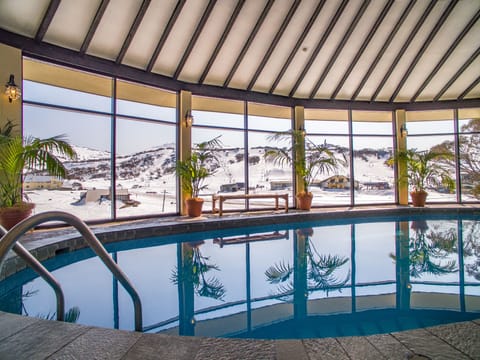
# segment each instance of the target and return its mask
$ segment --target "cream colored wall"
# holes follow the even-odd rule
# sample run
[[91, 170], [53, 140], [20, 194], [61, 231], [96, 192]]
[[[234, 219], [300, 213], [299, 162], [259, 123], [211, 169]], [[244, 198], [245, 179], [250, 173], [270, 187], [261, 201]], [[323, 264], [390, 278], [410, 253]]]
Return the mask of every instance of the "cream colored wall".
[[8, 81], [11, 73], [15, 76], [15, 83], [22, 89], [22, 54], [20, 49], [14, 48], [0, 43], [0, 126], [3, 127], [6, 122], [10, 120], [17, 125], [15, 129], [17, 132], [21, 132], [22, 110], [22, 103], [21, 99], [14, 101], [10, 103], [6, 94], [5, 93], [5, 85]]

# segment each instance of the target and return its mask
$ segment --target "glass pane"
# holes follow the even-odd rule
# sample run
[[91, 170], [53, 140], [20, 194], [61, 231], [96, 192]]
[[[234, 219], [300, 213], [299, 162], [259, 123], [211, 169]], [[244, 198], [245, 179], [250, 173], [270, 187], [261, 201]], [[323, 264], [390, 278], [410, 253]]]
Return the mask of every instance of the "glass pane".
[[308, 134], [349, 134], [348, 123], [349, 122], [345, 121], [311, 120], [310, 120], [305, 119], [305, 129]]
[[460, 174], [462, 190], [462, 201], [472, 201], [480, 199], [480, 133], [475, 134], [460, 134], [459, 139], [459, 143], [460, 149], [459, 153], [460, 159]]
[[382, 122], [375, 122], [357, 121], [352, 122], [352, 128], [353, 134], [381, 135], [392, 135], [392, 123]]
[[85, 109], [102, 112], [111, 112], [111, 98], [109, 97], [92, 94], [64, 88], [56, 86], [24, 80], [23, 83], [23, 94], [22, 96], [25, 101], [31, 101], [41, 103], [65, 106], [77, 109]]
[[174, 167], [176, 130], [175, 126], [151, 121], [143, 121], [118, 118], [117, 125], [116, 194], [117, 198], [116, 207], [117, 217], [146, 215], [176, 212], [176, 179]]
[[[222, 130], [219, 136], [219, 129], [207, 129], [192, 126], [192, 148], [194, 149], [197, 144], [214, 139], [218, 136], [221, 143], [221, 148], [215, 151], [218, 162], [214, 165], [217, 169], [215, 174], [207, 179], [207, 188], [203, 190], [200, 195], [205, 199], [204, 209], [211, 209], [211, 195], [221, 192], [235, 192], [237, 191], [244, 192], [245, 187], [244, 164], [244, 148], [243, 131], [234, 131]], [[226, 203], [224, 208], [227, 209], [230, 203]], [[244, 208], [243, 202], [241, 208]]]
[[176, 109], [174, 108], [162, 107], [160, 106], [141, 103], [123, 100], [117, 100], [117, 115], [131, 116], [148, 119], [158, 120], [175, 123], [176, 121]]
[[408, 131], [408, 135], [423, 134], [439, 134], [454, 133], [454, 125], [453, 120], [444, 120], [442, 121], [427, 121], [407, 122], [406, 124]]
[[233, 128], [242, 129], [244, 128], [244, 116], [241, 114], [230, 114], [218, 112], [205, 111], [193, 110], [192, 114], [194, 118], [194, 124], [196, 125], [213, 126]]
[[385, 162], [393, 156], [392, 137], [353, 137], [354, 154], [355, 197], [355, 204], [382, 203], [390, 202], [391, 203], [395, 201], [395, 190], [394, 169]]
[[[248, 135], [249, 149], [249, 177], [248, 182], [251, 193], [268, 193], [289, 194], [289, 204], [293, 205], [293, 190], [294, 186], [293, 169], [291, 161], [291, 147], [290, 136], [283, 139], [273, 139], [274, 133], [249, 131]], [[275, 161], [273, 157], [266, 158], [264, 154], [268, 151], [276, 151], [280, 149], [286, 149], [287, 157], [284, 158], [285, 161]], [[261, 200], [251, 200], [249, 204], [263, 207], [274, 207], [274, 199], [263, 199]]]
[[54, 177], [33, 175], [25, 177], [24, 188], [31, 201], [36, 204], [36, 212], [55, 210], [67, 211], [85, 220], [109, 219], [111, 212], [110, 207], [111, 201], [109, 197], [111, 184], [110, 133], [111, 117], [75, 111], [62, 110], [24, 104], [24, 135], [45, 138], [61, 134], [65, 134], [70, 144], [72, 144], [79, 155], [77, 160], [73, 162], [65, 162], [69, 175], [68, 179], [60, 182], [54, 181]]
[[[434, 149], [442, 151], [442, 152], [449, 151], [453, 154], [454, 139], [454, 135], [446, 135], [442, 136], [439, 135], [435, 136], [408, 136], [407, 141], [407, 149], [416, 149], [420, 151], [428, 151]], [[440, 184], [435, 185], [433, 181], [428, 181], [427, 191], [428, 193], [427, 202], [446, 202], [444, 201], [452, 202], [456, 201], [456, 195], [455, 191], [451, 192], [441, 184], [439, 177], [435, 177]], [[436, 164], [441, 165], [447, 168], [450, 176], [454, 181], [456, 176], [455, 160], [438, 159], [433, 163]]]
[[312, 202], [312, 206], [343, 204], [350, 204], [350, 185], [349, 162], [349, 140], [348, 136], [323, 136], [319, 135], [311, 136], [307, 134], [306, 139], [306, 143], [310, 142], [316, 145], [326, 146], [333, 154], [339, 162], [338, 166], [335, 170], [321, 172], [317, 175], [310, 186], [310, 190], [314, 196]]

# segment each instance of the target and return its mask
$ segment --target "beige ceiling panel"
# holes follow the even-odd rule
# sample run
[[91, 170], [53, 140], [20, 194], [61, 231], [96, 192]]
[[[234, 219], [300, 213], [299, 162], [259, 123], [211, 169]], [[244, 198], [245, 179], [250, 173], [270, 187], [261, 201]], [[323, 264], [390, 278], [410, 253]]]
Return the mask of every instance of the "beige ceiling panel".
[[[320, 14], [317, 18], [309, 33], [306, 37], [298, 52], [294, 57], [292, 62], [283, 76], [274, 92], [275, 94], [288, 96], [293, 86], [303, 70], [305, 66], [319, 42], [321, 38], [321, 34], [325, 32], [332, 17], [333, 17], [338, 6], [338, 3], [333, 1], [327, 1]], [[323, 52], [320, 52], [318, 57], [323, 58]], [[322, 62], [326, 62], [325, 58]]]
[[[478, 57], [452, 85], [444, 94], [439, 100], [453, 100], [457, 99], [457, 96], [465, 91], [479, 75], [480, 63], [480, 58]], [[478, 86], [469, 92], [467, 98], [480, 98], [479, 86]]]
[[116, 59], [133, 23], [142, 2], [141, 0], [116, 0], [109, 3], [89, 46], [87, 50], [88, 54], [112, 60]]
[[170, 18], [173, 12], [177, 2], [176, 0], [152, 0], [148, 8], [126, 53], [122, 63], [131, 66], [143, 69], [147, 67], [150, 60]]
[[51, 64], [25, 58], [24, 57], [23, 66], [23, 75], [24, 79], [74, 90], [105, 96], [111, 96], [112, 92], [112, 82], [111, 78], [97, 75]]
[[[332, 66], [319, 89], [316, 97], [321, 98], [330, 98], [354, 58], [370, 32], [375, 20], [382, 10], [384, 6], [383, 2], [376, 1], [369, 4], [367, 9], [368, 15], [365, 12], [357, 25], [354, 29], [347, 42]], [[343, 39], [344, 34], [342, 34]]]
[[249, 102], [248, 105], [248, 113], [249, 115], [269, 117], [285, 119], [290, 119], [292, 116], [292, 109], [289, 107], [278, 106], [266, 105], [257, 103], [253, 103]]
[[[309, 97], [329, 61], [332, 56], [333, 56], [336, 49], [361, 6], [362, 2], [358, 1], [354, 2], [349, 2], [342, 14], [340, 19], [333, 29], [324, 45], [297, 90], [294, 96], [305, 98]], [[316, 97], [322, 99], [329, 98], [329, 94], [317, 92]]]
[[375, 59], [378, 53], [387, 39], [408, 3], [405, 1], [395, 1], [391, 8], [368, 45], [368, 48], [363, 53], [350, 75], [345, 82], [336, 98], [347, 100], [351, 99], [362, 80], [369, 70]]
[[203, 29], [201, 34], [198, 38], [196, 43], [179, 77], [179, 80], [190, 82], [197, 82], [200, 78], [203, 72], [206, 67], [211, 55], [214, 51], [231, 16], [235, 8], [236, 4], [236, 0], [223, 0], [221, 1], [217, 1], [210, 15], [208, 20]]
[[[436, 65], [467, 24], [480, 5], [480, 1], [477, 5], [472, 2], [464, 1], [466, 2], [459, 2], [452, 12], [447, 20], [441, 28], [432, 42], [408, 78], [398, 95], [398, 100], [409, 101], [412, 94], [415, 94], [419, 87], [430, 73], [432, 66]], [[477, 39], [480, 37], [477, 32]]]
[[446, 120], [451, 121], [454, 115], [452, 110], [433, 110], [429, 111], [406, 111], [406, 118], [407, 122], [422, 121], [428, 121], [437, 120], [435, 121]]
[[207, 0], [188, 0], [182, 9], [181, 13], [164, 45], [154, 66], [152, 71], [163, 75], [171, 76], [174, 74], [188, 44], [207, 5]]
[[0, 28], [20, 34], [32, 38], [34, 38], [38, 29], [47, 10], [50, 0], [0, 0]]
[[61, 1], [56, 13], [45, 35], [44, 40], [49, 43], [74, 50], [80, 50], [90, 26], [94, 18], [101, 0], [83, 0], [80, 8], [78, 0], [65, 0]]
[[117, 96], [119, 99], [154, 105], [176, 108], [177, 98], [176, 93], [167, 91], [160, 89], [124, 81], [117, 81]]
[[[416, 35], [406, 50], [401, 58], [401, 60], [397, 65], [383, 88], [378, 95], [377, 100], [382, 101], [389, 101], [394, 92], [417, 55], [426, 40], [440, 18], [445, 9], [448, 5], [448, 2], [436, 2], [434, 7], [426, 19], [421, 27], [421, 30]], [[408, 101], [409, 97], [403, 98], [398, 95], [393, 101]]]
[[[317, 5], [318, 2], [311, 0], [301, 2], [290, 22], [264, 68], [253, 87], [254, 91], [268, 92], [294, 48], [306, 25]], [[300, 47], [299, 52], [303, 52], [302, 47]]]
[[[414, 6], [400, 28], [380, 60], [359, 94], [357, 100], [370, 100], [374, 93], [404, 44], [411, 33], [415, 25], [423, 13], [428, 5], [428, 1], [419, 1]], [[394, 83], [390, 78], [387, 82]], [[394, 86], [391, 83], [390, 88]], [[389, 97], [385, 100], [389, 101]]]
[[235, 88], [246, 89], [250, 82], [265, 54], [271, 44], [289, 10], [292, 2], [291, 0], [284, 0], [280, 2], [275, 2], [255, 37], [233, 77], [229, 85]]
[[247, 1], [243, 7], [223, 46], [211, 68], [208, 75], [205, 80], [205, 83], [222, 86], [228, 75], [257, 21], [265, 5], [265, 0], [260, 1]]
[[348, 111], [344, 110], [319, 109], [307, 109], [307, 107], [304, 111], [306, 121], [307, 120], [311, 120], [340, 121], [348, 121]]
[[242, 101], [229, 100], [216, 98], [204, 97], [196, 96], [192, 96], [192, 109], [195, 110], [206, 111], [227, 113], [234, 114], [244, 114], [244, 102]]

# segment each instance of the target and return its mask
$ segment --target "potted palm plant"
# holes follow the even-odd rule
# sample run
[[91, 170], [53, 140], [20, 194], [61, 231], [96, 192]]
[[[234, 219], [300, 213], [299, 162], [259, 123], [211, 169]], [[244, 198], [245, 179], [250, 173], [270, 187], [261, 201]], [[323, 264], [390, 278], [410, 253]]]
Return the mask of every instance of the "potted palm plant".
[[410, 195], [414, 206], [419, 207], [424, 207], [428, 193], [426, 190], [428, 186], [433, 186], [437, 187], [442, 186], [450, 191], [454, 190], [455, 186], [455, 182], [450, 175], [450, 169], [440, 161], [453, 158], [453, 154], [449, 152], [440, 152], [432, 150], [427, 150], [421, 151], [414, 149], [409, 149], [399, 152], [397, 156], [398, 161], [403, 162], [406, 166], [406, 173], [398, 179], [401, 182], [408, 183], [411, 188]]
[[197, 144], [190, 157], [184, 160], [178, 160], [176, 163], [176, 173], [180, 177], [182, 190], [188, 196], [185, 202], [188, 216], [193, 217], [197, 217], [201, 215], [204, 200], [199, 197], [200, 192], [209, 186], [205, 183], [206, 179], [215, 173], [218, 168], [218, 159], [214, 151], [221, 147], [220, 135], [213, 139]]
[[58, 156], [63, 156], [69, 159], [75, 159], [77, 155], [73, 148], [68, 143], [62, 135], [45, 139], [41, 139], [34, 137], [28, 137], [24, 138], [19, 135], [13, 135], [12, 130], [14, 126], [9, 120], [4, 127], [0, 129], [0, 224], [8, 230], [17, 223], [30, 215], [34, 206], [22, 191], [23, 180], [22, 174], [27, 171], [41, 171], [57, 177], [66, 177], [67, 171]]
[[305, 138], [303, 130], [291, 130], [286, 132], [278, 132], [269, 137], [269, 139], [277, 142], [286, 141], [290, 142], [291, 146], [284, 148], [273, 148], [266, 151], [264, 156], [268, 159], [272, 160], [276, 165], [283, 166], [293, 166], [296, 174], [299, 176], [302, 182], [303, 190], [296, 193], [298, 208], [304, 210], [310, 210], [313, 197], [313, 194], [309, 191], [309, 187], [312, 183], [319, 175], [336, 170], [345, 160], [337, 157], [332, 149], [326, 144], [318, 145]]

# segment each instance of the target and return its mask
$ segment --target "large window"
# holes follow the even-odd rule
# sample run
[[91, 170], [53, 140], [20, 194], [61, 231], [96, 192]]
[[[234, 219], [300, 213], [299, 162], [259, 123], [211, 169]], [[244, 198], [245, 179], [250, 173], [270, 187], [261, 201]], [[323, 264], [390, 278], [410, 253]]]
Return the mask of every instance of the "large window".
[[[441, 111], [415, 111], [407, 112], [407, 122], [408, 132], [407, 145], [408, 149], [415, 149], [421, 151], [431, 151], [450, 152], [454, 155], [455, 153], [453, 144], [455, 144], [453, 110], [443, 110]], [[447, 188], [441, 185], [435, 185], [431, 184], [427, 190], [428, 194], [428, 202], [452, 202], [456, 201], [456, 195], [455, 190], [451, 191]], [[456, 179], [455, 159], [443, 165], [448, 167], [452, 178]]]
[[355, 182], [355, 204], [386, 203], [393, 203], [395, 200], [395, 179], [393, 167], [388, 165], [388, 161], [393, 155], [393, 132], [391, 112], [379, 112], [353, 111], [352, 115], [353, 153], [354, 174]]
[[310, 189], [314, 195], [312, 204], [315, 206], [328, 205], [346, 205], [351, 203], [351, 192], [352, 182], [350, 179], [350, 154], [348, 112], [344, 110], [333, 111], [331, 110], [321, 110], [305, 109], [305, 120], [306, 142], [310, 141], [314, 144], [319, 145], [326, 145], [339, 161], [339, 166], [334, 170], [320, 173], [314, 180]]

